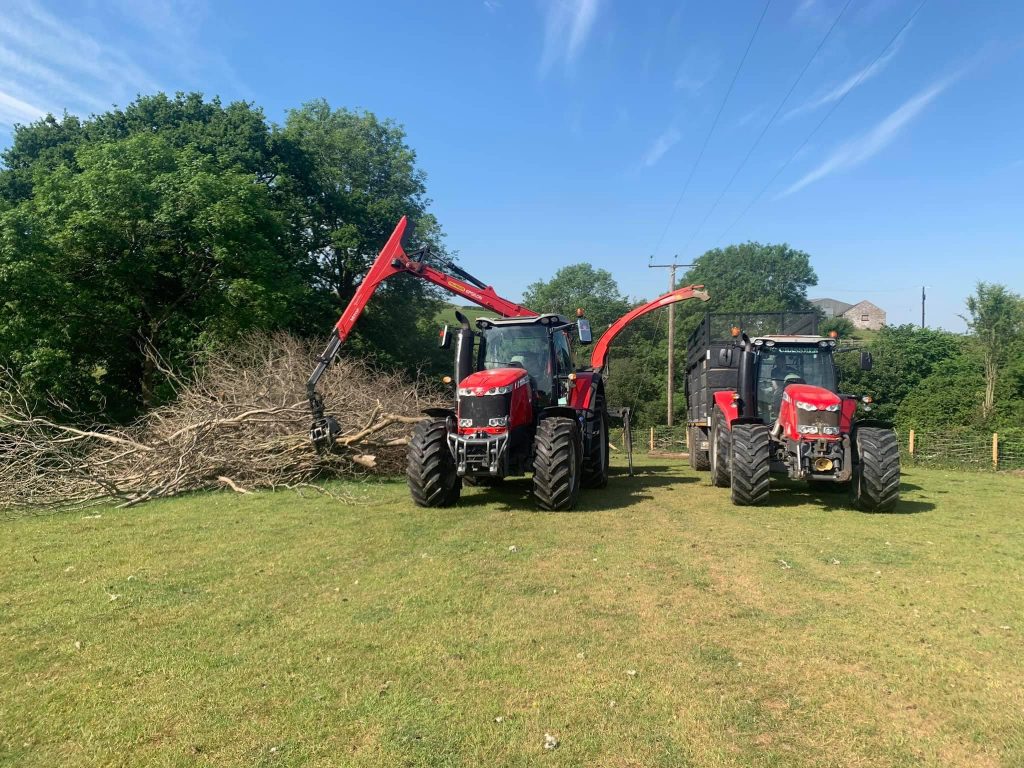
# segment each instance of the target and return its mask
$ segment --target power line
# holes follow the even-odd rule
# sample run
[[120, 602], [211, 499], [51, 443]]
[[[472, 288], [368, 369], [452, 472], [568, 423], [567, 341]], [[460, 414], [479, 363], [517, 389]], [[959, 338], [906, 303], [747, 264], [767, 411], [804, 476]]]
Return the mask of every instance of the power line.
[[818, 131], [867, 74], [897, 40], [929, 0], [922, 0], [913, 12], [867, 68], [863, 69], [848, 90], [835, 102], [822, 119], [807, 136], [800, 145], [760, 190], [753, 199], [733, 221], [717, 240], [716, 244], [721, 243], [732, 229], [761, 198], [765, 192], [800, 153]]
[[792, 94], [827, 41], [843, 16], [854, 0], [847, 1], [799, 73], [741, 162], [737, 167], [717, 198], [681, 251], [685, 253], [693, 241], [702, 230], [710, 217], [717, 208], [739, 174], [749, 160], [755, 150], [769, 129], [773, 124]]
[[772, 0], [767, 0], [737, 68], [734, 74], [697, 157], [687, 177], [681, 192], [673, 207], [668, 220], [651, 255], [656, 255], [666, 236], [708, 145], [722, 113], [745, 62], [768, 10]]

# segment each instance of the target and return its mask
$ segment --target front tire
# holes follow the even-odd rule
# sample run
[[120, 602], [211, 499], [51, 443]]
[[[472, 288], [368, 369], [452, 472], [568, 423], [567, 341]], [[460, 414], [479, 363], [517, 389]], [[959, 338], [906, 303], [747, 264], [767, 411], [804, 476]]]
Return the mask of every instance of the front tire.
[[730, 476], [728, 462], [729, 434], [726, 429], [723, 416], [717, 408], [714, 412], [709, 452], [710, 460], [709, 464], [712, 485], [716, 487], [730, 487]]
[[446, 419], [428, 419], [417, 424], [407, 449], [407, 480], [411, 496], [416, 505], [422, 507], [446, 507], [455, 504], [461, 495], [462, 481], [457, 474], [455, 463], [448, 445], [448, 428]]
[[886, 512], [894, 509], [899, 500], [900, 474], [900, 460], [898, 440], [894, 430], [876, 427], [864, 427], [856, 430], [855, 463], [851, 488], [854, 505], [861, 510], [872, 512]]
[[581, 485], [582, 465], [582, 450], [579, 429], [575, 420], [563, 417], [550, 417], [539, 421], [534, 443], [533, 494], [541, 509], [559, 511], [573, 508], [577, 502]]
[[731, 451], [731, 497], [734, 504], [742, 506], [750, 506], [764, 504], [768, 499], [770, 484], [770, 430], [766, 424], [739, 424], [732, 427], [730, 447]]
[[594, 409], [595, 429], [586, 455], [583, 460], [583, 488], [605, 488], [608, 482], [609, 454], [608, 414], [605, 405], [605, 397], [603, 390], [598, 392], [595, 398]]

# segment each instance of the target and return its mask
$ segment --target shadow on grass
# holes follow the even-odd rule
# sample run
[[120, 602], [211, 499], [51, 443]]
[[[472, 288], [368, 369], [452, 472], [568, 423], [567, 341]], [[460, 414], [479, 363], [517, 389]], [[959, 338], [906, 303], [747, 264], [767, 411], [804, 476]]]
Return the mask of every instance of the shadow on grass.
[[[768, 505], [775, 507], [787, 507], [805, 505], [814, 505], [824, 509], [828, 509], [858, 511], [850, 499], [848, 490], [841, 486], [824, 486], [812, 487], [805, 482], [788, 480], [777, 480], [773, 478]], [[894, 510], [888, 512], [863, 514], [887, 514], [891, 515], [916, 514], [934, 510], [937, 505], [925, 501], [901, 499]], [[901, 493], [911, 490], [916, 490], [921, 487], [908, 483], [901, 483]]]
[[[645, 491], [655, 488], [662, 488], [698, 482], [698, 478], [682, 475], [678, 466], [645, 464], [634, 469], [634, 475], [630, 477], [626, 468], [615, 467], [611, 468], [607, 487], [602, 489], [581, 489], [576, 509], [555, 514], [575, 513], [627, 508], [638, 503], [652, 499], [653, 495]], [[480, 493], [464, 496], [459, 502], [459, 507], [467, 507], [496, 505], [501, 511], [540, 511], [531, 493], [531, 480], [528, 476], [503, 480], [498, 486], [482, 488]]]

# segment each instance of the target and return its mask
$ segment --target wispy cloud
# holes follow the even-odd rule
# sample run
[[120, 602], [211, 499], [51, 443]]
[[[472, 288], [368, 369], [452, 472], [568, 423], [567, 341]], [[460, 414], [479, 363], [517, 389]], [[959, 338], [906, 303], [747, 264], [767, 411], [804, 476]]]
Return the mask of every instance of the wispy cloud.
[[601, 0], [550, 0], [546, 6], [544, 43], [540, 65], [541, 75], [546, 74], [557, 62], [562, 61], [567, 66], [571, 66], [584, 48], [597, 16]]
[[783, 114], [782, 121], [788, 120], [799, 115], [811, 112], [823, 106], [836, 102], [844, 97], [855, 88], [863, 84], [883, 71], [894, 57], [899, 53], [906, 35], [910, 28], [909, 25], [897, 38], [893, 45], [884, 55], [860, 70], [853, 73], [842, 82], [805, 103]]
[[12, 125], [16, 123], [27, 123], [44, 116], [46, 111], [40, 107], [29, 103], [10, 94], [0, 88], [0, 125]]
[[869, 159], [887, 146], [917, 117], [960, 76], [962, 72], [938, 81], [909, 99], [864, 135], [857, 137], [846, 142], [838, 148], [823, 162], [781, 193], [778, 197], [788, 196], [833, 173], [853, 168]]
[[712, 52], [698, 49], [690, 49], [685, 56], [676, 71], [676, 76], [673, 83], [675, 88], [694, 96], [699, 94], [708, 83], [712, 81], [718, 69], [719, 63], [718, 56]]
[[644, 155], [641, 161], [643, 167], [652, 167], [658, 163], [662, 158], [681, 138], [681, 133], [675, 127], [671, 127], [655, 139]]
[[0, 127], [36, 119], [47, 112], [88, 114], [108, 109], [115, 104], [125, 104], [141, 93], [203, 87], [213, 72], [237, 91], [241, 89], [229, 66], [216, 54], [205, 51], [196, 41], [196, 33], [207, 12], [206, 0], [110, 0], [106, 3], [71, 5], [66, 13], [55, 14], [35, 0], [5, 0], [0, 6], [0, 103]]
[[486, 10], [492, 13], [494, 13], [501, 8], [501, 4], [500, 0], [483, 0], [483, 4]]

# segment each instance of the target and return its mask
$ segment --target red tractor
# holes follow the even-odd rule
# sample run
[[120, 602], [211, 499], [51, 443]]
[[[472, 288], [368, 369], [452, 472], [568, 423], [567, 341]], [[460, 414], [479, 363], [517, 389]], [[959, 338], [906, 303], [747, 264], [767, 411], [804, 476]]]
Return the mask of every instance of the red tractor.
[[630, 321], [652, 310], [690, 298], [709, 299], [699, 286], [682, 287], [631, 311], [610, 326], [593, 349], [590, 367], [576, 369], [572, 336], [581, 344], [591, 344], [591, 330], [581, 310], [574, 321], [558, 314], [540, 314], [498, 296], [493, 289], [458, 268], [454, 277], [423, 263], [424, 251], [408, 256], [401, 247], [407, 224], [404, 217], [357, 289], [306, 387], [314, 417], [311, 438], [321, 451], [328, 449], [341, 430], [335, 419], [325, 415], [322, 399], [316, 391], [317, 381], [336, 356], [374, 290], [383, 280], [400, 273], [425, 279], [497, 313], [501, 318], [480, 318], [473, 324], [459, 312], [459, 326], [453, 335], [447, 327], [441, 332], [441, 346], [455, 346], [455, 400], [451, 408], [427, 409], [426, 419], [415, 428], [407, 452], [407, 479], [414, 503], [426, 507], [450, 506], [458, 501], [463, 483], [488, 484], [509, 476], [533, 472], [533, 493], [540, 507], [556, 511], [574, 507], [581, 487], [605, 487], [608, 477], [608, 412], [603, 375], [611, 342]]
[[[730, 488], [732, 501], [739, 505], [764, 504], [768, 499], [772, 472], [807, 481], [818, 488], [848, 487], [855, 506], [868, 511], [892, 510], [899, 500], [900, 472], [899, 445], [891, 423], [858, 417], [858, 406], [870, 411], [870, 399], [841, 394], [834, 356], [839, 350], [837, 337], [819, 337], [815, 312], [734, 315], [708, 314], [689, 339], [686, 386], [691, 464], [697, 470], [710, 470], [713, 485]], [[871, 354], [861, 352], [861, 369], [871, 369]]]

